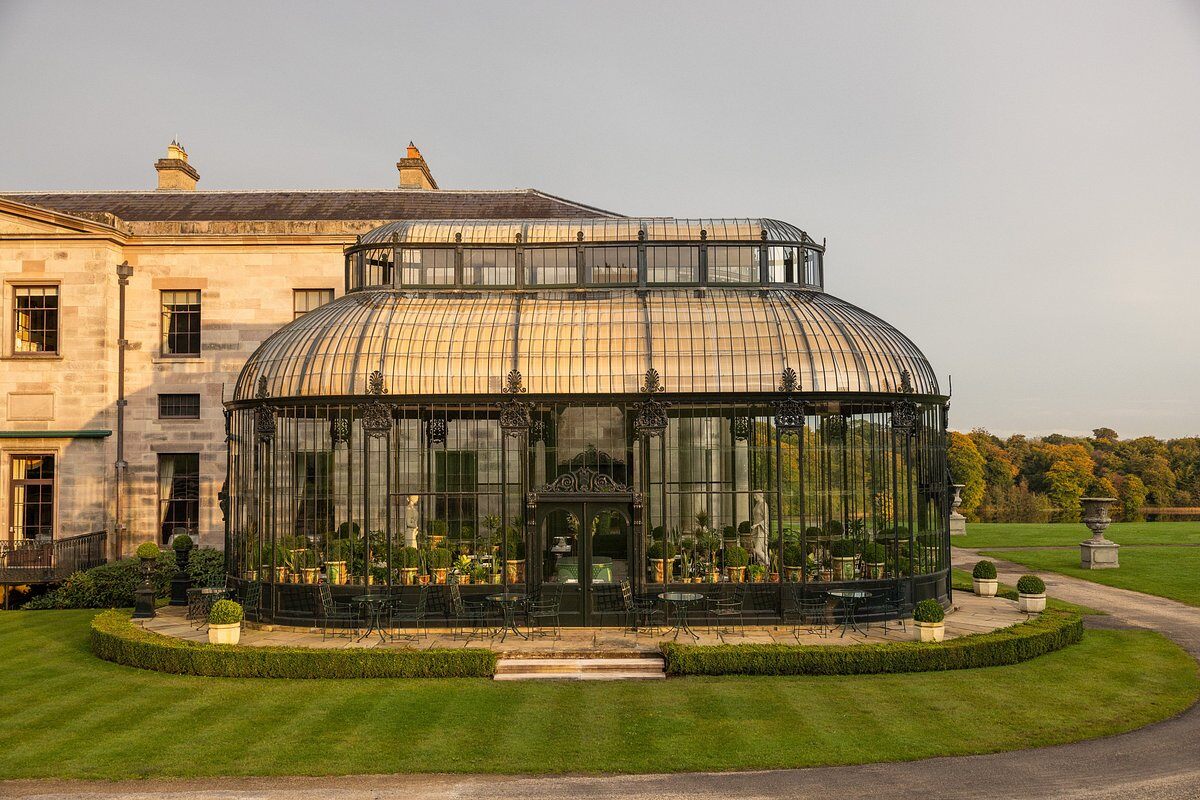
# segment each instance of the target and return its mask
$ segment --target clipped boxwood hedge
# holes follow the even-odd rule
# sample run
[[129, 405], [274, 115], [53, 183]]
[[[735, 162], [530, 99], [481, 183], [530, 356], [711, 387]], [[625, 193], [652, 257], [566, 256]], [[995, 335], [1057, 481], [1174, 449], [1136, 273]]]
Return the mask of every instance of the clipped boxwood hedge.
[[96, 616], [91, 622], [91, 648], [96, 657], [119, 664], [168, 673], [217, 677], [324, 678], [420, 678], [491, 677], [495, 672], [496, 653], [484, 648], [440, 649], [421, 650], [357, 648], [254, 647], [234, 645], [212, 645], [171, 638], [145, 630], [131, 622], [127, 612], [109, 610]]
[[1079, 642], [1083, 634], [1082, 618], [1077, 614], [1060, 611], [1048, 611], [1033, 619], [998, 631], [961, 637], [939, 643], [904, 642], [848, 645], [799, 645], [753, 644], [707, 646], [665, 642], [661, 646], [668, 675], [838, 675], [917, 672], [975, 668], [1016, 664]]

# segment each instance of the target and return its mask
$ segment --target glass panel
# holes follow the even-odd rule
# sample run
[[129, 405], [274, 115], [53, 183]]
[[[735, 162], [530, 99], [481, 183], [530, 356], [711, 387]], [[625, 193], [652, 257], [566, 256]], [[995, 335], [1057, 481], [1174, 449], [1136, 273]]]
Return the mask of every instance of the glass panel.
[[455, 284], [455, 250], [451, 248], [427, 248], [415, 249], [405, 248], [400, 251], [401, 265], [401, 284], [405, 286], [450, 285]]
[[482, 249], [468, 248], [463, 251], [463, 284], [468, 285], [509, 286], [515, 284], [515, 258], [516, 254], [514, 249]]
[[334, 293], [334, 289], [297, 289], [293, 291], [294, 310], [293, 319], [297, 319], [312, 310], [332, 301]]
[[201, 294], [199, 290], [161, 291], [162, 315], [162, 354], [172, 356], [199, 356], [201, 343]]
[[578, 250], [574, 247], [564, 248], [530, 248], [525, 251], [525, 261], [528, 284], [532, 286], [565, 285], [573, 285], [578, 282], [577, 261]]
[[769, 247], [768, 252], [768, 262], [769, 282], [774, 283], [795, 284], [801, 281], [800, 273], [798, 269], [798, 255], [800, 251], [794, 247]]
[[607, 585], [615, 585], [629, 578], [629, 525], [623, 514], [615, 510], [602, 510], [593, 515], [590, 526], [591, 534], [591, 584], [594, 590]]
[[712, 246], [708, 252], [708, 281], [716, 283], [750, 283], [759, 281], [759, 248], [753, 247]]
[[11, 467], [10, 494], [12, 501], [12, 540], [51, 540], [54, 530], [54, 492], [55, 458], [51, 455], [18, 455], [12, 457]]
[[158, 394], [159, 419], [200, 419], [200, 395], [196, 393], [187, 393], [185, 394]]
[[555, 509], [546, 515], [541, 527], [542, 581], [548, 583], [575, 585], [579, 583], [580, 543], [579, 539], [580, 521], [577, 513], [564, 509]]
[[57, 286], [15, 286], [14, 291], [14, 330], [13, 353], [58, 353], [58, 312], [59, 302]]
[[160, 518], [160, 541], [167, 544], [176, 533], [197, 534], [199, 519], [199, 453], [167, 453], [158, 455], [158, 467]]
[[637, 283], [637, 247], [585, 247], [584, 251], [585, 269], [585, 284], [608, 284]]
[[692, 283], [699, 282], [699, 247], [651, 246], [646, 248], [647, 270], [647, 283]]

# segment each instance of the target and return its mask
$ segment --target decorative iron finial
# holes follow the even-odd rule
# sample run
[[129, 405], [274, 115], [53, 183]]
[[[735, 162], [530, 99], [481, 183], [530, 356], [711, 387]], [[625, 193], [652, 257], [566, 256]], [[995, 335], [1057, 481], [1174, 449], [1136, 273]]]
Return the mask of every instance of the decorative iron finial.
[[908, 370], [904, 369], [901, 373], [901, 381], [899, 389], [900, 393], [910, 394], [914, 393], [914, 388], [911, 381], [911, 376]]
[[646, 370], [644, 378], [644, 385], [639, 389], [639, 393], [650, 394], [663, 393], [665, 389], [662, 384], [660, 375], [655, 368], [651, 367]]
[[501, 390], [503, 393], [515, 395], [527, 392], [527, 388], [523, 386], [523, 377], [521, 373], [518, 369], [514, 368], [507, 375], [503, 386]]
[[783, 393], [790, 394], [796, 392], [799, 385], [798, 376], [795, 370], [789, 366], [784, 369], [781, 374], [781, 381], [777, 391]]
[[377, 369], [370, 374], [368, 382], [368, 393], [374, 395], [383, 395], [388, 393], [384, 385], [384, 377], [382, 371]]
[[267, 388], [268, 384], [266, 376], [260, 376], [257, 383], [256, 391], [254, 397], [260, 400], [269, 398], [269, 393]]

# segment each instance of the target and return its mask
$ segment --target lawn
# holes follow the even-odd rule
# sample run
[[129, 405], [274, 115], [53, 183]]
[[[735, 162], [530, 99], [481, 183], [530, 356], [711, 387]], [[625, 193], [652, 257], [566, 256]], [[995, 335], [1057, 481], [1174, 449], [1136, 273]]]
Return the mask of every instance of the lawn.
[[1063, 550], [1037, 549], [985, 551], [984, 555], [1021, 564], [1034, 569], [1055, 572], [1110, 586], [1138, 591], [1168, 598], [1200, 607], [1200, 547], [1123, 546], [1119, 552], [1120, 567], [1116, 569], [1096, 570], [1081, 569], [1078, 549]]
[[[973, 523], [968, 523], [966, 535], [953, 537], [952, 545], [968, 548], [1003, 547], [1073, 546], [1092, 536], [1091, 532], [1081, 523]], [[1108, 538], [1122, 545], [1171, 544], [1183, 544], [1200, 545], [1200, 522], [1141, 522], [1137, 523], [1112, 523], [1105, 534]]]
[[898, 760], [1049, 745], [1132, 729], [1183, 711], [1200, 695], [1200, 679], [1195, 662], [1167, 639], [1148, 631], [1088, 631], [1082, 643], [1017, 666], [914, 675], [776, 678], [696, 678], [614, 683], [497, 683], [485, 680], [326, 680], [212, 679], [156, 674], [99, 661], [89, 654], [87, 627], [91, 612], [0, 612], [0, 697], [0, 777], [117, 778], [156, 776], [315, 774], [422, 772], [628, 772], [772, 768]]

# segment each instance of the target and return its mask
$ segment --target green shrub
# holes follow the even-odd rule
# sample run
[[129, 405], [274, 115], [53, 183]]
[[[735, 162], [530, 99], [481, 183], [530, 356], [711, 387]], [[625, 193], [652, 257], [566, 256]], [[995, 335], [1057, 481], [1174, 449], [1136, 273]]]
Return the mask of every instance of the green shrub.
[[361, 529], [358, 524], [354, 522], [342, 522], [337, 529], [337, 538], [342, 539], [346, 539], [357, 538]]
[[749, 555], [745, 548], [735, 545], [724, 548], [724, 562], [725, 566], [734, 568], [747, 566], [749, 562]]
[[838, 557], [843, 558], [855, 556], [856, 547], [852, 539], [837, 539], [830, 542], [829, 547], [829, 552], [831, 557]]
[[935, 548], [941, 546], [940, 537], [936, 534], [924, 533], [926, 534], [921, 534], [916, 537], [916, 542], [918, 546], [930, 548]]
[[752, 523], [748, 520], [744, 520], [739, 523], [737, 530], [740, 535], [747, 535], [751, 534], [752, 530]]
[[240, 623], [243, 619], [244, 613], [242, 606], [233, 600], [222, 599], [215, 602], [210, 610], [208, 622], [213, 625], [220, 625]]
[[198, 587], [208, 587], [224, 585], [225, 577], [225, 567], [224, 552], [211, 548], [193, 548], [189, 555], [187, 566], [187, 572], [194, 585]]
[[668, 560], [673, 559], [676, 553], [675, 548], [673, 544], [658, 541], [652, 543], [647, 549], [647, 558], [657, 560]]
[[938, 643], [902, 642], [849, 645], [807, 645], [751, 644], [707, 646], [665, 642], [660, 645], [668, 675], [835, 675], [901, 673], [975, 668], [1016, 664], [1079, 642], [1084, 632], [1080, 615], [1059, 611], [1048, 611], [1030, 621], [992, 632], [965, 636]]
[[985, 560], [980, 560], [974, 567], [972, 573], [973, 578], [984, 580], [993, 580], [997, 578], [997, 572], [993, 562]]
[[186, 532], [175, 536], [172, 540], [171, 545], [174, 550], [179, 551], [185, 551], [194, 548], [194, 543], [191, 537]]
[[805, 553], [803, 548], [797, 544], [787, 544], [783, 550], [783, 555], [784, 565], [790, 567], [801, 567], [805, 562]]
[[112, 610], [97, 615], [91, 622], [91, 646], [94, 654], [104, 660], [128, 666], [176, 674], [222, 677], [254, 677], [307, 679], [330, 678], [413, 678], [490, 677], [495, 671], [496, 653], [486, 648], [435, 649], [251, 647], [232, 645], [211, 645], [170, 638], [145, 630], [131, 623], [128, 613]]
[[450, 551], [444, 548], [434, 548], [429, 551], [429, 564], [431, 569], [446, 569], [450, 567], [452, 559]]
[[[120, 561], [107, 563], [83, 572], [72, 573], [59, 587], [27, 603], [22, 607], [29, 610], [132, 607], [135, 603], [135, 592], [142, 583], [140, 558], [129, 558]], [[170, 551], [158, 551], [158, 556], [151, 573], [151, 582], [158, 597], [165, 597], [169, 594], [170, 582], [177, 572], [175, 554]]]
[[842, 535], [844, 529], [841, 521], [837, 520], [829, 520], [825, 525], [825, 530], [830, 534], [836, 536]]
[[404, 547], [400, 554], [400, 566], [407, 568], [418, 568], [421, 564], [421, 554], [418, 548], [414, 547]]
[[136, 549], [136, 554], [139, 559], [148, 560], [153, 560], [158, 558], [160, 551], [158, 545], [152, 542], [144, 542]]
[[1046, 588], [1044, 582], [1038, 576], [1029, 574], [1021, 577], [1017, 583], [1017, 589], [1020, 594], [1041, 594], [1045, 592]]
[[525, 546], [523, 538], [516, 534], [511, 534], [507, 540], [505, 551], [507, 560], [514, 561], [519, 561], [525, 559]]
[[913, 615], [914, 622], [931, 623], [938, 623], [943, 622], [945, 617], [944, 610], [939, 602], [934, 599], [926, 599], [917, 603], [914, 608]]
[[862, 548], [862, 559], [865, 563], [874, 564], [880, 564], [885, 562], [887, 553], [885, 546], [878, 543], [867, 543]]

